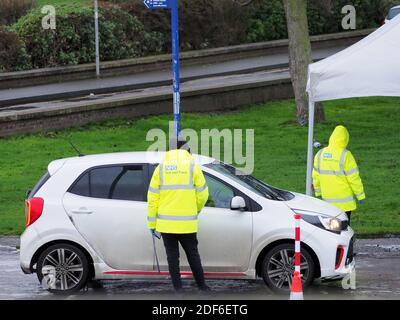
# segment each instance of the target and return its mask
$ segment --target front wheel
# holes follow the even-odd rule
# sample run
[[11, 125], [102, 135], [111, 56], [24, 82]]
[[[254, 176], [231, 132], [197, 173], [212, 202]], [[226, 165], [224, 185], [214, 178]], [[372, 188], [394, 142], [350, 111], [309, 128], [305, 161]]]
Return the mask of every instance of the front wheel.
[[[263, 261], [261, 271], [264, 282], [274, 291], [280, 293], [286, 293], [290, 291], [292, 280], [295, 268], [294, 263], [294, 244], [288, 244], [281, 244], [274, 247], [267, 253]], [[301, 262], [300, 269], [303, 288], [308, 287], [313, 282], [315, 275], [315, 264], [310, 254], [306, 249], [302, 248], [301, 251]]]
[[37, 265], [37, 276], [43, 287], [49, 291], [56, 294], [68, 294], [79, 290], [87, 283], [89, 272], [89, 264], [88, 260], [82, 251], [73, 245], [60, 243], [53, 245], [43, 251], [38, 260]]

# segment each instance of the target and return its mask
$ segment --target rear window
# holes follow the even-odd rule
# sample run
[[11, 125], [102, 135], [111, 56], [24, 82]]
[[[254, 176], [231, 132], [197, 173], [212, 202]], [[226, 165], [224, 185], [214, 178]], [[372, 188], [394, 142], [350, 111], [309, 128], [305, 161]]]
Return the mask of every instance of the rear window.
[[82, 175], [71, 187], [69, 191], [70, 192], [77, 195], [95, 198], [120, 200], [141, 201], [145, 201], [147, 189], [145, 186], [145, 177], [143, 167], [142, 165], [132, 165], [127, 166], [114, 166], [95, 168], [91, 169]]
[[400, 13], [400, 8], [394, 8], [389, 11], [388, 19], [390, 20], [392, 19]]
[[27, 196], [28, 200], [29, 199], [35, 196], [35, 195], [40, 189], [48, 180], [50, 178], [50, 174], [47, 172], [46, 172], [37, 183], [32, 190], [31, 190]]

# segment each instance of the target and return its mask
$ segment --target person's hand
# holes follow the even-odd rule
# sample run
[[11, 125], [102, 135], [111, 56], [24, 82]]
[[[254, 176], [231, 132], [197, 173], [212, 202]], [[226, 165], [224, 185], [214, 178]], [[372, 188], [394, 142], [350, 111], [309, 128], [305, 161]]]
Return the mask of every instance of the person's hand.
[[158, 234], [157, 233], [155, 229], [151, 229], [149, 230], [152, 237], [159, 239], [162, 237]]
[[363, 204], [365, 201], [365, 199], [360, 200], [358, 202], [359, 204]]

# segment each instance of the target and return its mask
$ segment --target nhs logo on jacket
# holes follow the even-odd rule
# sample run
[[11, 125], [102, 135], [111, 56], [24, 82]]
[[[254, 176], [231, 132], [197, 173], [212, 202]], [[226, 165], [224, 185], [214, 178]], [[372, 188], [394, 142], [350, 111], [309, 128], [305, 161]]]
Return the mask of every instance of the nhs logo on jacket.
[[177, 169], [177, 165], [166, 165], [165, 168], [166, 171], [176, 171]]
[[332, 159], [333, 155], [332, 157], [332, 153], [325, 153], [324, 152], [323, 157], [327, 159]]

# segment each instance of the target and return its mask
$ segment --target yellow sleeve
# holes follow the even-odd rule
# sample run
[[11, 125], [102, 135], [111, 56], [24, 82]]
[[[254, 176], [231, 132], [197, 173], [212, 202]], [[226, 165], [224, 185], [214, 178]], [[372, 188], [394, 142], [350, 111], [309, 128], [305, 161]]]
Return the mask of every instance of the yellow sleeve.
[[354, 157], [350, 151], [349, 150], [346, 154], [345, 160], [343, 165], [343, 169], [345, 173], [348, 182], [354, 194], [358, 201], [362, 200], [366, 198], [362, 181], [360, 175], [358, 166]]
[[322, 196], [321, 188], [320, 183], [320, 175], [318, 165], [318, 156], [321, 151], [322, 153], [322, 150], [320, 150], [317, 154], [314, 159], [314, 164], [312, 173], [313, 185], [315, 196], [318, 197]]
[[150, 182], [149, 189], [147, 194], [148, 206], [148, 228], [151, 229], [155, 229], [156, 227], [157, 213], [158, 213], [160, 194], [160, 179], [159, 174], [160, 172], [159, 167], [158, 165], [154, 172], [152, 178]]
[[196, 193], [197, 209], [199, 213], [204, 207], [208, 199], [209, 194], [207, 185], [202, 171], [200, 165], [196, 162], [194, 169], [194, 184], [196, 189]]

